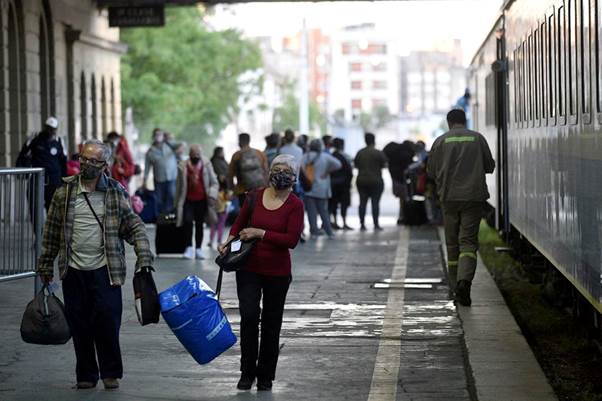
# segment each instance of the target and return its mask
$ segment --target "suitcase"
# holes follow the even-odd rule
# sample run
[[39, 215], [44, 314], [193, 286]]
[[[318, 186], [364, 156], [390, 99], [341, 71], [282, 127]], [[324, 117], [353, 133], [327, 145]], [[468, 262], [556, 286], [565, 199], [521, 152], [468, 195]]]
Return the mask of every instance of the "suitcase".
[[404, 224], [409, 225], [421, 225], [427, 223], [428, 219], [426, 214], [425, 203], [423, 200], [417, 200], [413, 198], [409, 198], [404, 204], [403, 211], [403, 220]]
[[187, 241], [184, 228], [176, 226], [176, 216], [174, 212], [169, 214], [160, 214], [157, 220], [155, 242], [155, 251], [157, 255], [162, 254], [182, 254], [185, 250]]
[[407, 225], [421, 225], [428, 222], [425, 205], [425, 197], [421, 195], [416, 195], [414, 183], [411, 178], [406, 178], [406, 196], [403, 208], [403, 223]]
[[144, 205], [142, 210], [139, 215], [143, 222], [148, 224], [155, 223], [158, 215], [158, 210], [156, 196], [154, 191], [140, 189], [134, 194], [140, 197]]
[[205, 364], [211, 361], [234, 345], [237, 340], [235, 335], [214, 291], [202, 280], [195, 276], [188, 276], [187, 278], [175, 284], [158, 295], [163, 318], [172, 331], [184, 347], [198, 364]]

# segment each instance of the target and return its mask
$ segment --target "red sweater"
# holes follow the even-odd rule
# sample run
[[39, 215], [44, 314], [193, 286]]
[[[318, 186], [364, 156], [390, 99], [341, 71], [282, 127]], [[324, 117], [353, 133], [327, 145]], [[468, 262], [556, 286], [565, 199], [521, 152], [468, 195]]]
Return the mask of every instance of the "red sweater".
[[[257, 242], [249, 258], [246, 270], [265, 275], [274, 276], [291, 276], [291, 261], [289, 249], [295, 248], [299, 240], [303, 227], [304, 210], [302, 201], [298, 197], [291, 193], [282, 206], [275, 210], [269, 210], [265, 208], [262, 201], [264, 188], [255, 192], [256, 197], [250, 227], [266, 230], [265, 235], [263, 239]], [[249, 204], [245, 201], [239, 215], [231, 229], [230, 234], [236, 237], [242, 229], [246, 228], [249, 216]]]

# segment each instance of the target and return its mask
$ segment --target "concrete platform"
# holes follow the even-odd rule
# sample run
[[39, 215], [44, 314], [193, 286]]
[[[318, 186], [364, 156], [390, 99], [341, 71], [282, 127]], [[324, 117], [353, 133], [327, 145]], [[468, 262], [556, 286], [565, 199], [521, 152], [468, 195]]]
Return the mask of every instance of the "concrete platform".
[[[448, 302], [440, 239], [435, 227], [397, 228], [389, 221], [384, 232], [343, 232], [333, 241], [321, 238], [299, 246], [294, 252], [293, 282], [288, 297], [281, 339], [281, 354], [273, 392], [236, 391], [240, 351], [238, 344], [208, 365], [199, 366], [185, 351], [163, 321], [156, 325], [141, 327], [135, 317], [130, 275], [124, 288], [124, 311], [121, 337], [125, 374], [120, 390], [110, 392], [99, 389], [73, 391], [75, 362], [71, 343], [61, 346], [36, 346], [22, 343], [19, 333], [21, 314], [32, 295], [33, 285], [30, 279], [0, 285], [0, 400], [256, 400], [391, 400], [483, 401], [556, 400], [553, 393], [485, 268], [480, 267], [474, 287], [474, 307], [458, 312], [452, 302]], [[204, 261], [158, 258], [155, 278], [160, 291], [190, 274], [196, 274], [213, 285], [218, 274], [210, 252]], [[237, 335], [239, 326], [234, 277], [226, 274], [222, 295], [223, 305]], [[133, 255], [130, 250], [127, 261], [133, 266]]]

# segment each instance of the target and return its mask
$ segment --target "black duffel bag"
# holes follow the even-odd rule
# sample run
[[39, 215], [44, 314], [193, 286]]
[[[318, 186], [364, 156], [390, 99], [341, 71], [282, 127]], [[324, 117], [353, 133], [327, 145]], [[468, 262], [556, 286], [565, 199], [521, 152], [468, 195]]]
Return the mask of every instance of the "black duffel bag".
[[160, 307], [158, 294], [154, 280], [151, 272], [155, 270], [151, 267], [143, 267], [140, 271], [136, 272], [133, 279], [133, 283], [135, 303], [135, 307], [138, 319], [141, 325], [145, 325], [159, 322], [160, 311]]
[[22, 319], [20, 330], [22, 339], [27, 343], [43, 345], [57, 345], [67, 343], [71, 337], [70, 329], [67, 321], [63, 304], [60, 299], [48, 290], [48, 286], [46, 283], [42, 289], [27, 306]]
[[226, 245], [226, 250], [224, 254], [218, 255], [215, 261], [220, 268], [227, 272], [232, 272], [240, 270], [244, 268], [247, 260], [257, 240], [243, 241], [237, 236], [228, 243]]
[[[246, 262], [249, 256], [252, 251], [257, 240], [244, 241], [239, 238], [238, 235], [226, 244], [226, 249], [223, 254], [219, 254], [215, 260], [215, 263], [219, 266], [221, 270], [228, 272], [232, 272], [240, 270], [246, 266]], [[248, 192], [247, 199], [249, 211], [249, 215], [246, 228], [250, 226], [255, 203], [257, 196], [257, 191]]]

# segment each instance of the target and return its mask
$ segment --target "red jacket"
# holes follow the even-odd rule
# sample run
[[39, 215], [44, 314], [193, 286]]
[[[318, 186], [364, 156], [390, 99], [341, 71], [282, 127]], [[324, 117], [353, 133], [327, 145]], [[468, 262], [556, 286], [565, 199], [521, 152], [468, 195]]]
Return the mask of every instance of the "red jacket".
[[113, 178], [118, 181], [127, 189], [130, 177], [134, 174], [135, 168], [135, 164], [127, 142], [123, 136], [117, 146], [114, 155], [114, 163], [111, 170], [112, 179]]

